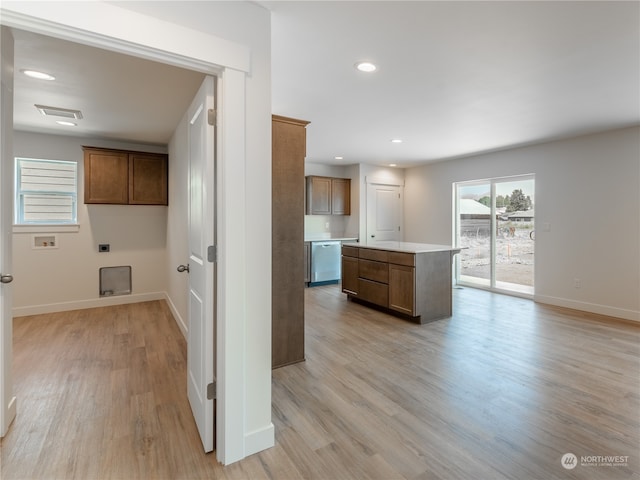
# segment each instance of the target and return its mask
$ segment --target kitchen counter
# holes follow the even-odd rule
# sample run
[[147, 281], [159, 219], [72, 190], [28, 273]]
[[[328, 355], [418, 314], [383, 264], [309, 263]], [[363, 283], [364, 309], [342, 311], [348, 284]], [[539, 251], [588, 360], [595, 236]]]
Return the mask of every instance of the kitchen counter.
[[374, 249], [399, 252], [412, 253], [423, 253], [434, 252], [449, 251], [453, 254], [460, 252], [460, 248], [455, 248], [447, 245], [427, 244], [407, 242], [389, 241], [376, 241], [378, 242], [364, 243], [355, 242], [353, 243], [345, 243], [344, 245], [362, 248]]
[[379, 241], [370, 243], [344, 243], [342, 247], [342, 291], [347, 294], [349, 299], [371, 305], [420, 324], [452, 316], [452, 263], [453, 255], [460, 252], [459, 248], [443, 245], [388, 241]]
[[337, 236], [308, 235], [304, 237], [304, 242], [313, 242], [332, 241], [353, 242], [357, 241], [357, 237]]

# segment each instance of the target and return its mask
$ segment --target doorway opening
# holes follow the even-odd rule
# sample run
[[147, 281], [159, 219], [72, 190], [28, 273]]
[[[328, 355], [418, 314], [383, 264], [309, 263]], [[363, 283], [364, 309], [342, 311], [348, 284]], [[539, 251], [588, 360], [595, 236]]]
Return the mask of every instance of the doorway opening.
[[[200, 390], [204, 391], [201, 403], [207, 404], [207, 415], [202, 422], [198, 422], [199, 428], [202, 423], [206, 423], [207, 435], [207, 445], [203, 443], [205, 451], [213, 451], [216, 437], [215, 412], [216, 403], [213, 398], [213, 388], [207, 388], [215, 383], [209, 377], [214, 376], [216, 353], [214, 349], [216, 339], [214, 335], [215, 320], [215, 310], [216, 306], [214, 302], [215, 286], [214, 279], [209, 282], [213, 285], [207, 285], [206, 292], [213, 292], [200, 295], [209, 305], [207, 312], [208, 327], [206, 331], [201, 330], [197, 331], [202, 334], [198, 336], [198, 340], [202, 343], [206, 343], [206, 351], [198, 350], [197, 353], [201, 354], [202, 359], [193, 354], [189, 355], [190, 364], [197, 363], [197, 367], [204, 365], [202, 369], [198, 370], [197, 380], [203, 380], [206, 376], [207, 384]], [[189, 145], [189, 148], [196, 148], [198, 152], [206, 156], [211, 161], [207, 164], [206, 177], [203, 173], [202, 178], [211, 183], [207, 188], [211, 202], [205, 205], [204, 204], [197, 206], [196, 210], [202, 215], [206, 216], [207, 220], [207, 224], [205, 229], [210, 230], [212, 236], [214, 228], [213, 222], [215, 222], [215, 191], [213, 187], [216, 183], [215, 174], [215, 166], [213, 162], [215, 151], [214, 136], [214, 129], [211, 127], [207, 113], [214, 108], [212, 94], [211, 97], [211, 105], [207, 105], [211, 108], [205, 108], [202, 117], [206, 119], [204, 123], [207, 125], [208, 136], [210, 136], [211, 146], [206, 150], [197, 148], [199, 146]], [[203, 64], [199, 65], [199, 70], [196, 70], [195, 65], [191, 65], [187, 59], [184, 59], [184, 67], [196, 73], [197, 77], [206, 76], [207, 79], [211, 79], [212, 86], [215, 78], [212, 73], [220, 74], [220, 69], [211, 65], [210, 67]], [[207, 278], [214, 277], [212, 262], [205, 253], [205, 263], [209, 274]], [[13, 186], [7, 182], [6, 179], [13, 179], [13, 175], [3, 175], [3, 181], [2, 190], [7, 191]], [[191, 200], [197, 195], [194, 192], [199, 188], [195, 188], [193, 182], [186, 184], [187, 177], [184, 177], [186, 185], [189, 185], [189, 192], [191, 196]], [[185, 143], [192, 139], [193, 136], [190, 132], [187, 139], [179, 139], [179, 146], [183, 151], [186, 147]], [[13, 138], [13, 122], [5, 122], [3, 118], [3, 127], [6, 127]], [[156, 63], [170, 65], [169, 58], [165, 58], [161, 56], [163, 58], [155, 59]], [[130, 140], [122, 139], [117, 141], [124, 143], [142, 144], [142, 140]], [[124, 55], [136, 50], [133, 48], [125, 48], [126, 51], [113, 50]], [[11, 248], [6, 248], [1, 252], [12, 258], [12, 253]], [[167, 260], [177, 249], [174, 241], [174, 247], [172, 251], [168, 251]], [[27, 30], [22, 35], [36, 36], [36, 34]], [[4, 419], [2, 422], [2, 430], [0, 433], [4, 434], [6, 429]], [[2, 373], [3, 377], [0, 381], [4, 381], [5, 366], [3, 363], [2, 368]], [[8, 226], [3, 224], [3, 232], [10, 229], [10, 223]], [[87, 43], [86, 45], [80, 38], [81, 42], [76, 45], [91, 46]], [[186, 252], [186, 247], [184, 251], [180, 251], [179, 254], [182, 258]], [[205, 248], [214, 243], [212, 240], [205, 244]], [[58, 41], [54, 31], [51, 39]], [[9, 305], [8, 312], [10, 312], [11, 303], [7, 301], [4, 305]], [[143, 55], [140, 56], [146, 61], [152, 61], [152, 59], [148, 59]], [[19, 29], [14, 29], [12, 33], [21, 32]], [[187, 206], [175, 202], [179, 206], [185, 208]], [[181, 209], [180, 217], [185, 217]], [[165, 213], [165, 218], [169, 218], [169, 213]], [[193, 346], [195, 342], [191, 342], [189, 345]], [[16, 416], [14, 412], [11, 421]], [[10, 421], [6, 423], [7, 428], [10, 423]], [[194, 325], [195, 322], [190, 322], [190, 325]], [[43, 39], [49, 37], [42, 35]], [[10, 313], [6, 313], [5, 317], [10, 315]], [[171, 87], [175, 90], [175, 84]], [[6, 156], [13, 156], [13, 151], [11, 154]], [[13, 52], [13, 41], [11, 47]], [[58, 242], [56, 241], [56, 247], [58, 247]], [[3, 26], [3, 31], [7, 28]], [[202, 72], [202, 70], [207, 70], [207, 72]], [[211, 72], [211, 76], [206, 74]], [[3, 88], [5, 83], [3, 79]], [[193, 120], [191, 115], [189, 119]], [[133, 57], [132, 54], [127, 56]], [[184, 242], [186, 242], [186, 233], [185, 238]], [[196, 200], [202, 199], [198, 197]], [[15, 398], [13, 403], [15, 406]], [[176, 185], [180, 184], [176, 182]], [[10, 203], [6, 203], [8, 206]]]
[[533, 174], [519, 176], [495, 178], [454, 183], [455, 214], [454, 218], [456, 246], [463, 249], [456, 257], [456, 280], [458, 284], [532, 297], [534, 293], [535, 199], [535, 178]]

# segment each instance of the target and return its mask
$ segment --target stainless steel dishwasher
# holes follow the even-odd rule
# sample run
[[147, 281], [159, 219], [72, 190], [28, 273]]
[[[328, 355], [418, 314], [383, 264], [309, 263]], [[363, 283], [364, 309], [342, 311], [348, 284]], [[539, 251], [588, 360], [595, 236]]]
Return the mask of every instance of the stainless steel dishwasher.
[[341, 241], [315, 241], [311, 243], [311, 279], [310, 286], [328, 283], [336, 283], [340, 280], [341, 272]]

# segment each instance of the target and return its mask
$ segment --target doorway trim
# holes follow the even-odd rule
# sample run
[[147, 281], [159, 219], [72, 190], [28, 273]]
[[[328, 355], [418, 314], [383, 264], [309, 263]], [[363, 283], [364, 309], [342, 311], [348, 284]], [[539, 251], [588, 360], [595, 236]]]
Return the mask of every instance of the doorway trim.
[[[237, 298], [243, 295], [244, 279], [234, 275], [231, 265], [244, 263], [244, 230], [240, 227], [246, 215], [246, 206], [237, 202], [238, 197], [244, 198], [246, 80], [246, 76], [250, 69], [250, 48], [210, 35], [100, 2], [75, 2], [72, 12], [61, 8], [54, 2], [18, 2], [6, 1], [0, 10], [0, 23], [4, 25], [181, 67], [216, 76], [220, 79], [218, 92], [221, 106], [218, 118], [221, 133], [217, 141], [218, 203], [216, 211], [219, 255], [218, 271], [219, 285], [226, 286], [217, 290], [217, 363], [218, 375], [217, 410], [217, 459], [224, 464], [232, 463], [260, 450], [273, 446], [273, 431], [264, 433], [258, 441], [245, 431], [246, 401], [246, 359], [242, 348], [234, 348], [244, 337], [245, 312], [242, 306], [237, 306]], [[5, 364], [0, 372], [0, 381], [10, 377], [11, 364]], [[132, 28], [122, 28], [122, 22], [131, 22]], [[225, 214], [230, 208], [234, 204], [233, 217]], [[11, 328], [3, 325], [3, 332]]]

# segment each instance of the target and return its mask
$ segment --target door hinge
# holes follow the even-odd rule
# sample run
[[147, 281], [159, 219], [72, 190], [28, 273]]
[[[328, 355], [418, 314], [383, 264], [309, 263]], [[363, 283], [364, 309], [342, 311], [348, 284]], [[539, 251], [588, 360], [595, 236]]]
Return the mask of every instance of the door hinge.
[[212, 126], [216, 126], [217, 122], [217, 111], [214, 109], [208, 109], [208, 124]]
[[217, 386], [216, 382], [212, 382], [207, 385], [207, 399], [209, 400], [216, 399], [216, 393], [217, 395], [216, 386]]
[[212, 245], [207, 247], [207, 258], [208, 262], [213, 263], [217, 262], [217, 249], [216, 245]]

